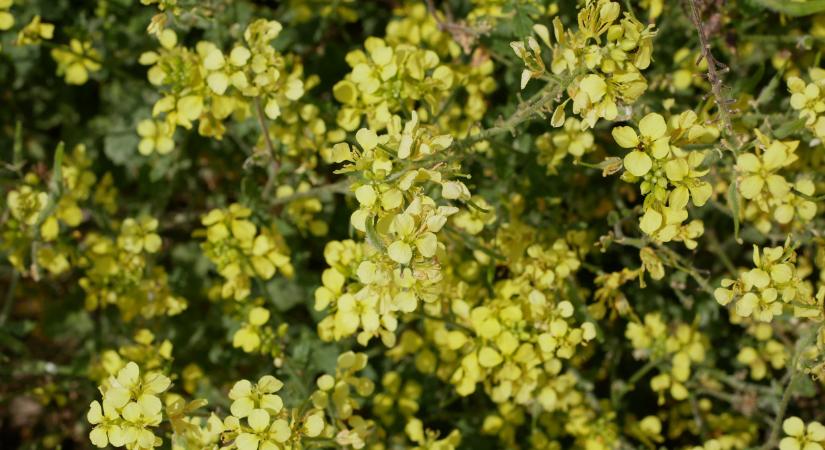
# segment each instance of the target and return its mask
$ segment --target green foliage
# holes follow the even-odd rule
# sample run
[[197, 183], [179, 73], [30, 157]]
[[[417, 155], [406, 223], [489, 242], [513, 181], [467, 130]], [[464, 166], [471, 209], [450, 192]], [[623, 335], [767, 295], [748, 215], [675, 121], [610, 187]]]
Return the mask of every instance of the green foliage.
[[0, 439], [4, 448], [261, 449], [623, 449], [627, 448], [816, 450], [825, 446], [822, 413], [825, 370], [825, 67], [825, 1], [549, 0], [260, 1], [256, 0], [0, 0], [0, 398]]

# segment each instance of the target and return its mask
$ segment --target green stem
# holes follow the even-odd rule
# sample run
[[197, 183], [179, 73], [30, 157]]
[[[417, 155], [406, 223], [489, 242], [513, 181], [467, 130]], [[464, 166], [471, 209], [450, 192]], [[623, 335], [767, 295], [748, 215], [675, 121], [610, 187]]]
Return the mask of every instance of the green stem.
[[0, 328], [4, 325], [10, 313], [13, 304], [14, 292], [16, 288], [19, 278], [20, 274], [17, 270], [13, 270], [10, 283], [6, 294], [2, 312], [0, 312]]
[[558, 96], [566, 87], [572, 78], [570, 79], [549, 81], [543, 88], [534, 94], [525, 102], [520, 104], [516, 111], [506, 120], [500, 124], [483, 130], [464, 139], [456, 143], [456, 148], [464, 148], [469, 147], [478, 142], [483, 141], [495, 136], [509, 132], [512, 133], [515, 127], [529, 120], [555, 100]]
[[262, 191], [266, 194], [269, 192], [278, 174], [279, 163], [275, 149], [268, 130], [265, 113], [260, 101], [260, 98], [255, 98], [254, 101], [255, 112], [257, 121], [264, 139], [267, 150], [274, 163], [273, 171], [268, 178], [266, 185]]
[[635, 384], [648, 373], [659, 365], [663, 361], [659, 359], [651, 359], [643, 366], [631, 375], [626, 384], [619, 385], [614, 391], [612, 397], [612, 401], [614, 408], [618, 409], [618, 405], [622, 398], [629, 392], [635, 388]]
[[772, 425], [768, 441], [763, 445], [762, 450], [767, 450], [775, 448], [777, 441], [778, 443], [779, 433], [788, 406], [793, 393], [792, 387], [798, 375], [794, 365], [790, 369], [792, 374], [784, 390], [776, 416]]
[[761, 448], [763, 450], [769, 450], [775, 448], [779, 439], [779, 433], [794, 390], [795, 382], [800, 375], [805, 375], [798, 372], [799, 360], [803, 352], [812, 338], [816, 336], [816, 327], [813, 332], [809, 332], [804, 338], [800, 336], [788, 369], [787, 375], [788, 381], [784, 389], [771, 429], [768, 440]]

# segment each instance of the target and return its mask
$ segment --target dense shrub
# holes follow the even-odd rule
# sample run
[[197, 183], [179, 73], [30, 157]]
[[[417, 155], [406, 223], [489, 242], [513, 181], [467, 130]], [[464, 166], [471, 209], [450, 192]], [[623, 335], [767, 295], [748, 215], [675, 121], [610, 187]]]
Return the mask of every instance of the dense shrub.
[[0, 443], [3, 448], [83, 448], [98, 447], [266, 450], [311, 448], [420, 449], [822, 449], [825, 363], [825, 150], [825, 3], [821, 0], [569, 0], [286, 0], [0, 0], [0, 188], [3, 200], [0, 218]]

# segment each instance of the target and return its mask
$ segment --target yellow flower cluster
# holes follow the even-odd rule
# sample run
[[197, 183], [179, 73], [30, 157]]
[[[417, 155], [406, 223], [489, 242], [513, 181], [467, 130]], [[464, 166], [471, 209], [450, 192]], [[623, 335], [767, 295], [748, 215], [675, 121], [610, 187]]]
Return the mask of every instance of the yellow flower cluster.
[[[370, 129], [362, 128], [355, 134], [359, 149], [344, 143], [335, 146], [335, 160], [349, 163], [338, 172], [353, 173], [361, 179], [352, 187], [360, 207], [351, 215], [351, 223], [355, 229], [366, 234], [368, 244], [360, 247], [356, 270], [326, 272], [324, 283], [326, 288], [321, 296], [316, 295], [316, 310], [331, 308], [333, 315], [326, 318], [318, 325], [323, 337], [339, 339], [363, 329], [358, 338], [363, 345], [378, 334], [387, 345], [392, 346], [395, 340], [393, 332], [397, 325], [397, 314], [415, 311], [420, 300], [429, 301], [434, 298], [435, 287], [442, 278], [437, 254], [443, 246], [436, 237], [451, 215], [459, 210], [453, 206], [439, 206], [423, 189], [428, 184], [441, 187], [441, 197], [446, 200], [469, 200], [469, 191], [463, 182], [447, 177], [458, 168], [439, 159], [452, 142], [450, 135], [437, 135], [431, 127], [420, 124], [415, 113], [403, 127], [397, 115], [388, 125], [387, 133], [380, 136]], [[357, 284], [343, 292], [347, 271], [356, 276]], [[327, 262], [333, 265], [337, 256]], [[431, 162], [433, 169], [424, 168]], [[338, 253], [328, 247], [330, 254]]]
[[673, 330], [669, 330], [667, 325], [663, 321], [659, 313], [650, 313], [645, 316], [643, 321], [635, 321], [628, 324], [625, 335], [631, 342], [637, 357], [647, 359], [654, 363], [658, 362], [661, 372], [650, 380], [651, 387], [659, 396], [659, 404], [664, 404], [666, 391], [675, 400], [679, 401], [687, 399], [689, 392], [685, 385], [690, 378], [692, 365], [705, 361], [705, 353], [708, 346], [707, 339], [692, 326], [681, 323], [676, 325]]
[[676, 92], [689, 90], [692, 87], [700, 88], [703, 92], [708, 90], [707, 82], [702, 75], [706, 73], [708, 68], [707, 63], [702, 57], [699, 61], [699, 55], [693, 49], [682, 47], [673, 54], [673, 64], [678, 68], [672, 74], [672, 82], [667, 86]]
[[772, 338], [773, 331], [769, 324], [765, 323], [757, 323], [748, 329], [748, 333], [752, 335], [756, 338], [756, 343], [752, 346], [746, 346], [741, 348], [737, 356], [737, 361], [749, 367], [751, 379], [758, 380], [764, 379], [768, 373], [769, 368], [776, 370], [782, 369], [786, 364], [789, 358], [788, 352], [783, 344], [779, 341]]
[[231, 415], [225, 418], [222, 424], [213, 424], [220, 429], [225, 449], [252, 450], [261, 449], [300, 448], [303, 439], [322, 438], [332, 439], [339, 445], [359, 449], [364, 447], [364, 441], [370, 433], [372, 424], [353, 413], [361, 404], [351, 396], [353, 388], [360, 396], [369, 396], [375, 388], [369, 379], [354, 375], [366, 366], [367, 359], [364, 354], [347, 352], [338, 357], [335, 375], [324, 374], [316, 380], [317, 389], [307, 400], [311, 401], [312, 407], [308, 409], [303, 407], [292, 410], [285, 407], [282, 399], [278, 393], [284, 385], [281, 381], [270, 375], [263, 376], [254, 384], [247, 380], [236, 381], [228, 395], [232, 402], [230, 409]]
[[768, 233], [774, 221], [782, 225], [798, 227], [807, 223], [817, 214], [817, 204], [807, 198], [815, 193], [815, 185], [809, 177], [801, 177], [795, 182], [790, 182], [779, 172], [799, 161], [795, 152], [800, 141], [783, 141], [772, 139], [756, 130], [757, 138], [755, 153], [742, 153], [737, 157], [736, 168], [738, 175], [738, 191], [746, 201], [743, 206], [742, 213], [745, 219], [751, 221], [762, 233]]
[[[459, 279], [447, 278], [442, 286], [442, 302], [449, 306], [449, 314], [442, 313], [440, 303], [425, 304], [426, 318], [423, 335], [410, 330], [403, 332], [398, 346], [388, 353], [393, 359], [415, 354], [415, 365], [422, 372], [436, 374], [439, 378], [454, 384], [458, 395], [466, 396], [475, 392], [479, 384], [500, 408], [516, 408], [520, 411], [567, 411], [583, 402], [584, 397], [576, 388], [576, 378], [573, 372], [565, 370], [565, 363], [576, 358], [576, 352], [596, 337], [595, 324], [578, 319], [573, 302], [565, 298], [567, 283], [580, 266], [579, 257], [564, 239], [558, 239], [547, 245], [531, 245], [507, 265], [512, 275], [495, 283], [492, 298], [483, 288], [471, 287]], [[505, 437], [507, 428], [505, 417], [489, 418], [490, 423], [484, 426]], [[473, 277], [468, 270], [466, 277]]]
[[428, 9], [426, 4], [419, 2], [406, 2], [393, 11], [395, 18], [387, 24], [385, 41], [390, 45], [396, 45], [404, 43], [434, 51], [443, 59], [454, 58], [460, 56], [462, 49], [458, 42], [448, 33], [443, 31], [433, 15]]
[[[37, 245], [37, 250], [34, 255], [37, 265], [46, 268], [52, 275], [58, 275], [70, 269], [69, 261], [73, 255], [72, 247], [60, 237], [62, 223], [63, 229], [74, 229], [84, 221], [83, 207], [105, 206], [102, 198], [108, 189], [104, 182], [98, 183], [96, 192], [92, 190], [97, 180], [96, 175], [90, 170], [91, 160], [87, 155], [85, 146], [79, 145], [61, 161], [59, 180], [50, 179], [47, 191], [40, 177], [34, 173], [27, 173], [19, 187], [8, 192], [6, 199], [11, 218], [4, 223], [2, 230], [3, 241], [0, 248], [8, 252], [8, 259], [17, 270], [24, 273], [28, 270], [25, 263], [31, 252], [32, 247]], [[52, 177], [59, 176], [53, 173]]]
[[217, 270], [224, 280], [221, 290], [221, 297], [242, 300], [250, 294], [251, 278], [256, 277], [262, 280], [270, 280], [278, 271], [290, 278], [294, 272], [289, 255], [289, 250], [282, 237], [274, 227], [260, 229], [250, 220], [251, 210], [235, 202], [225, 209], [214, 209], [202, 217], [201, 222], [206, 228], [195, 231], [195, 235], [207, 239], [201, 245], [206, 256], [217, 266]]
[[271, 44], [283, 27], [276, 21], [258, 19], [249, 24], [244, 33], [244, 41], [235, 43], [231, 50], [225, 52], [212, 42], [200, 41], [193, 50], [178, 45], [177, 35], [170, 28], [159, 33], [160, 50], [142, 53], [139, 63], [150, 66], [147, 76], [150, 82], [162, 89], [162, 96], [153, 106], [153, 120], [141, 122], [137, 130], [145, 143], [140, 151], [146, 155], [156, 148], [159, 153], [170, 152], [172, 138], [176, 127], [191, 128], [194, 121], [199, 121], [198, 131], [202, 135], [220, 139], [225, 132], [224, 121], [236, 113], [240, 119], [258, 112], [251, 109], [262, 108], [266, 116], [272, 119], [280, 118], [282, 110], [293, 104], [304, 95], [303, 67], [294, 57], [281, 55]]
[[139, 315], [147, 319], [160, 315], [174, 315], [183, 311], [187, 306], [186, 300], [174, 294], [168, 284], [168, 277], [163, 267], [150, 264], [152, 254], [157, 253], [163, 243], [156, 231], [158, 224], [156, 219], [145, 216], [135, 218], [127, 218], [120, 224], [117, 238], [112, 238], [95, 232], [87, 234], [82, 243], [83, 252], [80, 256], [78, 266], [85, 272], [78, 282], [86, 295], [86, 308], [92, 310], [115, 304], [119, 308], [124, 320], [130, 320]]
[[424, 118], [430, 118], [449, 95], [453, 86], [455, 75], [447, 65], [442, 64], [437, 53], [431, 50], [424, 50], [408, 44], [388, 45], [384, 39], [369, 37], [364, 44], [364, 50], [355, 50], [347, 54], [346, 61], [353, 70], [334, 86], [333, 93], [342, 106], [337, 115], [337, 123], [346, 130], [353, 131], [359, 127], [364, 116], [370, 129], [380, 131], [389, 125], [394, 114], [403, 111], [416, 111]]
[[90, 440], [95, 446], [103, 448], [110, 444], [115, 447], [125, 447], [129, 449], [151, 449], [161, 444], [161, 438], [155, 435], [152, 429], [158, 426], [162, 419], [162, 404], [159, 396], [170, 387], [171, 380], [162, 373], [154, 371], [141, 375], [138, 365], [130, 361], [126, 366], [118, 371], [117, 376], [110, 377], [100, 388], [102, 396], [102, 404], [96, 400], [91, 403], [87, 418], [94, 427], [90, 433]]
[[[102, 402], [92, 401], [87, 417], [93, 428], [90, 434], [91, 443], [101, 448], [109, 445], [136, 450], [149, 450], [163, 443], [154, 431], [165, 418], [169, 421], [173, 430], [172, 443], [174, 449], [201, 448], [218, 448], [242, 450], [300, 448], [313, 440], [323, 440], [343, 447], [362, 448], [375, 431], [376, 424], [356, 414], [363, 405], [355, 396], [365, 397], [373, 394], [374, 384], [369, 378], [355, 375], [366, 367], [368, 357], [360, 353], [346, 352], [338, 356], [335, 372], [317, 377], [317, 389], [306, 397], [300, 406], [292, 408], [285, 405], [280, 393], [285, 383], [271, 375], [264, 375], [255, 383], [245, 380], [236, 381], [227, 395], [231, 402], [228, 416], [222, 419], [213, 412], [206, 420], [190, 415], [194, 410], [206, 404], [206, 400], [197, 400], [186, 403], [180, 395], [166, 392], [172, 383], [161, 368], [171, 359], [171, 345], [166, 341], [158, 346], [152, 344], [153, 335], [142, 329], [135, 337], [137, 345], [121, 348], [119, 352], [107, 352], [102, 366], [109, 375], [103, 378], [100, 387]], [[204, 375], [198, 367], [189, 365], [183, 372], [184, 385]], [[121, 356], [144, 361], [139, 364], [134, 361], [123, 362]]]
[[[298, 229], [305, 232], [307, 231], [314, 236], [325, 236], [328, 231], [328, 224], [323, 220], [315, 216], [323, 210], [323, 204], [317, 197], [308, 197], [289, 202], [284, 209], [285, 214]], [[282, 198], [304, 193], [310, 190], [311, 186], [308, 182], [302, 181], [294, 188], [288, 185], [280, 185], [276, 191], [276, 198]]]
[[266, 354], [275, 357], [280, 356], [281, 351], [279, 339], [285, 335], [288, 329], [288, 324], [282, 323], [275, 330], [266, 324], [270, 321], [270, 311], [264, 307], [260, 306], [254, 306], [246, 312], [246, 317], [242, 325], [233, 335], [233, 347], [242, 349], [247, 353], [255, 353]]
[[[344, 141], [347, 133], [340, 128], [333, 128], [324, 119], [320, 109], [317, 105], [299, 102], [288, 108], [282, 109], [279, 120], [271, 121], [268, 127], [270, 135], [277, 137], [285, 156], [296, 163], [295, 172], [300, 173], [316, 168], [319, 155], [326, 164], [332, 164], [332, 145]], [[315, 75], [305, 79], [304, 88], [307, 92], [319, 81]], [[310, 187], [303, 181], [296, 188], [300, 193], [304, 186]], [[258, 148], [265, 148], [266, 142], [259, 143]]]
[[[497, 84], [493, 74], [495, 67], [493, 61], [485, 51], [478, 49], [473, 52], [468, 63], [462, 59], [462, 48], [469, 53], [466, 41], [457, 40], [456, 36], [442, 30], [443, 27], [421, 2], [408, 2], [394, 12], [397, 17], [387, 25], [385, 39], [388, 45], [395, 46], [405, 44], [437, 53], [441, 61], [452, 71], [454, 78], [452, 89], [453, 95], [434, 108], [428, 105], [429, 109], [441, 128], [457, 138], [467, 136], [471, 130], [484, 116], [487, 111], [489, 102], [486, 97], [496, 89]], [[422, 118], [430, 118], [422, 110], [418, 109]]]
[[806, 424], [797, 416], [791, 416], [783, 421], [782, 428], [787, 436], [780, 441], [779, 446], [779, 450], [813, 450], [822, 449], [825, 444], [825, 426], [817, 421], [813, 421]]
[[703, 206], [713, 194], [711, 184], [702, 179], [709, 171], [700, 168], [707, 154], [701, 151], [684, 151], [678, 146], [700, 142], [715, 138], [713, 131], [699, 124], [695, 113], [688, 111], [672, 117], [669, 125], [661, 114], [650, 113], [639, 121], [639, 133], [629, 126], [615, 127], [612, 131], [613, 138], [620, 147], [630, 150], [623, 159], [625, 171], [621, 177], [626, 181], [640, 184], [641, 192], [645, 199], [639, 225], [641, 230], [658, 242], [681, 241], [689, 248], [695, 248], [697, 244], [695, 239], [702, 235], [704, 228], [702, 222], [697, 220], [684, 224], [688, 217], [687, 205], [689, 200], [696, 206]]
[[102, 385], [110, 377], [114, 376], [130, 362], [134, 362], [145, 371], [162, 371], [169, 367], [172, 361], [173, 344], [168, 339], [157, 340], [155, 335], [148, 329], [142, 328], [135, 332], [130, 343], [123, 345], [116, 349], [107, 349], [100, 352], [99, 356], [93, 362], [89, 369], [89, 378]]
[[792, 76], [787, 79], [787, 86], [790, 93], [791, 93], [790, 102], [791, 107], [798, 112], [800, 118], [805, 120], [805, 124], [819, 139], [825, 139], [825, 116], [821, 115], [825, 112], [825, 74], [825, 70], [814, 67], [809, 70], [809, 77], [811, 81], [807, 83], [798, 76]]
[[[578, 28], [574, 30], [565, 30], [560, 18], [553, 19], [553, 32], [556, 44], [552, 44], [549, 30], [543, 25], [534, 25], [534, 30], [544, 44], [552, 50], [551, 73], [557, 76], [566, 75], [573, 79], [567, 87], [569, 99], [560, 104], [554, 116], [563, 116], [566, 104], [572, 100], [572, 113], [580, 115], [584, 128], [592, 128], [600, 118], [612, 121], [618, 117], [620, 104], [633, 104], [647, 88], [647, 81], [640, 71], [646, 69], [650, 65], [652, 50], [652, 40], [655, 35], [652, 25], [645, 26], [628, 13], [620, 20], [621, 7], [619, 3], [606, 0], [588, 0], [578, 13]], [[539, 42], [531, 35], [526, 45], [522, 42], [515, 42], [511, 44], [517, 56], [525, 62], [526, 67], [522, 73], [521, 84], [523, 89], [531, 78], [542, 78], [547, 76]], [[561, 124], [563, 120], [554, 120], [554, 124]]]
[[73, 38], [68, 45], [62, 45], [52, 49], [51, 55], [57, 64], [57, 74], [64, 76], [66, 84], [83, 85], [88, 81], [90, 72], [96, 72], [101, 70], [101, 57], [99, 52], [93, 47], [91, 42]]
[[715, 290], [714, 296], [721, 305], [726, 305], [735, 300], [735, 314], [743, 318], [752, 317], [759, 322], [770, 322], [774, 317], [783, 313], [783, 309], [786, 304], [795, 306], [795, 314], [804, 317], [806, 309], [815, 309], [808, 305], [811, 301], [812, 293], [809, 286], [802, 283], [797, 271], [796, 260], [796, 253], [786, 242], [786, 246], [768, 247], [761, 249], [754, 244], [753, 259], [754, 268], [740, 273], [737, 279], [723, 279], [720, 287]]
[[412, 450], [455, 450], [461, 442], [461, 433], [457, 430], [452, 430], [446, 437], [439, 439], [440, 433], [435, 430], [425, 429], [422, 421], [416, 418], [409, 420], [405, 428], [405, 432], [409, 438], [415, 445], [408, 447]]
[[[457, 229], [465, 232], [471, 235], [477, 235], [482, 232], [485, 227], [491, 225], [496, 222], [497, 217], [494, 208], [483, 197], [477, 196], [472, 196], [470, 200], [472, 207], [460, 210], [455, 214], [450, 216], [449, 223]], [[484, 259], [483, 255], [477, 258]]]
[[[276, 393], [284, 386], [281, 381], [270, 375], [264, 375], [253, 385], [249, 380], [241, 380], [235, 383], [229, 393], [229, 398], [233, 401], [230, 408], [231, 415], [225, 421], [225, 427], [227, 431], [224, 435], [224, 439], [233, 440], [234, 444], [231, 448], [242, 450], [265, 448], [277, 448], [289, 440], [292, 434], [288, 420], [279, 416], [284, 407], [283, 399]], [[248, 425], [244, 426], [241, 421], [245, 419]]]
[[34, 45], [38, 44], [43, 40], [49, 40], [53, 38], [55, 25], [49, 23], [43, 22], [40, 16], [36, 14], [29, 23], [19, 31], [15, 44], [18, 45]]
[[373, 409], [376, 415], [380, 417], [384, 425], [392, 425], [400, 415], [404, 420], [412, 419], [420, 407], [419, 400], [422, 395], [422, 388], [421, 384], [414, 380], [405, 380], [400, 372], [390, 371], [385, 373], [382, 378], [381, 383], [383, 390], [375, 394], [373, 398]]
[[545, 133], [536, 138], [535, 145], [538, 152], [537, 162], [547, 167], [548, 174], [556, 174], [558, 165], [562, 163], [568, 154], [578, 161], [585, 154], [594, 151], [594, 136], [580, 120], [570, 117], [565, 120], [562, 129]]

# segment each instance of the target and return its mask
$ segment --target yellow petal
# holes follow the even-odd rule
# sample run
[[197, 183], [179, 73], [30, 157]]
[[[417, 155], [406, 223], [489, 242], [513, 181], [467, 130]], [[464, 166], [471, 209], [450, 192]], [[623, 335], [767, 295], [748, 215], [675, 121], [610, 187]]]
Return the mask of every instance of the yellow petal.
[[653, 209], [648, 209], [645, 213], [640, 220], [640, 229], [644, 232], [649, 235], [653, 234], [661, 226], [663, 218], [660, 213]]
[[250, 427], [257, 432], [263, 431], [268, 425], [269, 427], [270, 416], [268, 412], [262, 409], [254, 409], [249, 415], [247, 419]]
[[499, 353], [494, 349], [490, 347], [483, 347], [479, 352], [478, 357], [479, 363], [482, 367], [486, 367], [488, 368], [496, 366], [501, 363], [503, 359]]
[[619, 146], [623, 148], [634, 148], [639, 145], [639, 140], [637, 135], [633, 128], [626, 126], [621, 126], [619, 127], [615, 127], [612, 131], [612, 135], [614, 139]]
[[625, 156], [624, 161], [625, 168], [634, 176], [641, 177], [648, 173], [652, 167], [652, 158], [644, 152], [636, 150], [637, 151], [632, 151]]
[[664, 136], [667, 132], [667, 125], [663, 117], [657, 113], [651, 113], [642, 118], [639, 124], [639, 128], [640, 132], [644, 137], [654, 141]]
[[746, 177], [740, 182], [739, 187], [739, 191], [744, 198], [748, 199], [752, 199], [756, 197], [761, 191], [764, 185], [764, 181], [762, 177], [758, 175], [753, 175]]
[[412, 250], [409, 244], [402, 241], [396, 241], [389, 245], [387, 249], [389, 257], [394, 261], [400, 264], [406, 265], [410, 262], [412, 255]]
[[372, 150], [374, 148], [378, 145], [378, 140], [377, 136], [375, 132], [371, 130], [366, 128], [361, 128], [356, 133], [356, 139], [359, 145], [366, 151]]

